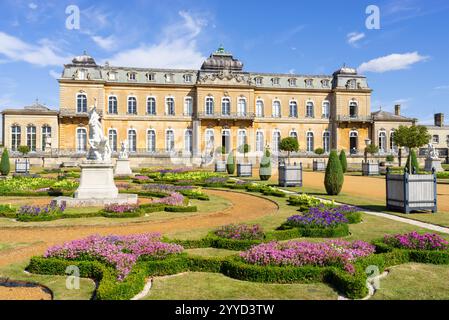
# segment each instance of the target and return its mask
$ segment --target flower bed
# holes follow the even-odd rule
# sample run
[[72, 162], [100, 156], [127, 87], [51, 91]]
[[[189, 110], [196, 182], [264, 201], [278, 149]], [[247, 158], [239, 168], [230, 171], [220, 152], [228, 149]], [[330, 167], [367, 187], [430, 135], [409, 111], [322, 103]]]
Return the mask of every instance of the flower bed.
[[28, 205], [20, 207], [15, 218], [19, 221], [47, 221], [51, 220], [58, 219], [61, 214], [65, 211], [66, 207], [66, 203], [62, 202], [60, 206], [57, 205], [56, 201], [51, 201], [49, 205], [43, 206], [28, 206]]
[[141, 215], [142, 211], [138, 205], [126, 204], [112, 204], [110, 205], [106, 205], [102, 211], [102, 215], [106, 217], [122, 217], [126, 218], [131, 217], [137, 217]]
[[159, 199], [157, 199], [153, 200], [153, 203], [157, 203], [166, 205], [175, 206], [181, 206], [185, 205], [185, 200], [184, 196], [177, 192], [174, 192], [169, 195], [169, 196]]
[[171, 170], [161, 170], [157, 172], [148, 173], [148, 177], [153, 179], [156, 181], [172, 182], [185, 181], [185, 180], [192, 181], [196, 183], [200, 183], [205, 182], [208, 178], [220, 177], [224, 178], [225, 176], [223, 174], [219, 173], [204, 171], [185, 171], [179, 170], [181, 171]]
[[215, 235], [222, 238], [238, 240], [260, 240], [264, 239], [264, 234], [263, 230], [260, 225], [254, 224], [255, 225], [235, 224], [230, 224], [221, 227], [214, 231]]
[[115, 268], [117, 275], [117, 280], [122, 281], [131, 272], [132, 268], [139, 259], [164, 259], [172, 255], [180, 254], [183, 250], [183, 246], [161, 242], [160, 234], [153, 234], [146, 234], [126, 236], [117, 236], [113, 235], [107, 236], [94, 235], [80, 240], [76, 240], [49, 248], [44, 255], [45, 258], [58, 258], [70, 260], [97, 260], [105, 263]]
[[384, 243], [392, 247], [401, 249], [424, 250], [449, 250], [449, 242], [437, 235], [428, 233], [422, 234], [415, 232], [404, 234], [386, 235], [383, 240]]
[[286, 225], [293, 227], [316, 227], [321, 228], [334, 227], [340, 224], [348, 223], [348, 221], [344, 215], [337, 211], [333, 210], [329, 210], [318, 207], [308, 209], [310, 210], [300, 215], [295, 215], [288, 218], [287, 219]]
[[156, 194], [164, 195], [168, 195], [174, 192], [177, 192], [191, 199], [205, 200], [209, 200], [209, 197], [203, 192], [202, 192], [201, 188], [188, 185], [182, 185], [160, 184], [147, 184], [142, 187], [145, 191], [153, 192], [156, 197]]

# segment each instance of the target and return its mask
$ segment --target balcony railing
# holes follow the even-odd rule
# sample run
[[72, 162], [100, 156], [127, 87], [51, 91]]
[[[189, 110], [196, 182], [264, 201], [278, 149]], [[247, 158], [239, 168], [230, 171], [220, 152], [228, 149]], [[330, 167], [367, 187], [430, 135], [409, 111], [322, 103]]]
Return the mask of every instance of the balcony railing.
[[226, 114], [218, 113], [214, 113], [208, 114], [210, 113], [200, 112], [202, 113], [197, 113], [198, 120], [199, 119], [225, 119], [250, 120], [254, 120], [255, 116], [255, 113], [232, 113]]
[[373, 121], [373, 117], [371, 115], [365, 116], [358, 115], [354, 116], [346, 115], [338, 115], [336, 120], [340, 122], [371, 122]]

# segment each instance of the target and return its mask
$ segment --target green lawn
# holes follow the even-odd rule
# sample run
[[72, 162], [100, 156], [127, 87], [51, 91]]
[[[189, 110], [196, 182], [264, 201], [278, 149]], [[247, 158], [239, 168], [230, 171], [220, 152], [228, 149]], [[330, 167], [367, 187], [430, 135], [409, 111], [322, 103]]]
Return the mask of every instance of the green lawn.
[[189, 273], [159, 278], [155, 278], [149, 294], [144, 298], [150, 300], [163, 300], [167, 299], [172, 300], [179, 299], [184, 300], [200, 300], [215, 299], [220, 300], [231, 299], [268, 300], [279, 299], [286, 300], [290, 299], [301, 300], [307, 299], [312, 300], [328, 300], [337, 298], [337, 293], [330, 287], [324, 284], [264, 284], [237, 280], [229, 278], [221, 274], [207, 273]]

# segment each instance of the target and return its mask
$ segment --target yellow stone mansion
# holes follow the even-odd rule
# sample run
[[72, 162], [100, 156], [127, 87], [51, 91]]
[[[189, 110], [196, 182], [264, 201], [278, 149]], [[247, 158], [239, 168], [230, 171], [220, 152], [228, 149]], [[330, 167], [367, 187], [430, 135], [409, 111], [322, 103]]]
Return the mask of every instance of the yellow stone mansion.
[[400, 106], [395, 106], [395, 114], [383, 111], [371, 112], [371, 91], [365, 76], [357, 74], [355, 69], [342, 67], [331, 75], [305, 75], [250, 72], [244, 71], [242, 63], [221, 47], [204, 62], [199, 70], [189, 70], [119, 67], [108, 65], [97, 65], [94, 59], [86, 54], [74, 58], [71, 64], [66, 64], [59, 80], [60, 96], [59, 112], [38, 104], [20, 109], [7, 109], [3, 111], [3, 143], [13, 154], [21, 144], [30, 146], [31, 153], [64, 156], [82, 156], [88, 150], [88, 109], [96, 103], [97, 109], [101, 115], [104, 129], [114, 151], [120, 151], [121, 142], [127, 140], [131, 157], [148, 157], [177, 153], [187, 155], [202, 156], [223, 145], [227, 153], [245, 143], [249, 144], [254, 155], [260, 154], [267, 146], [276, 154], [280, 139], [289, 136], [297, 137], [301, 150], [300, 155], [313, 155], [316, 148], [321, 148], [327, 153], [332, 149], [345, 150], [353, 154], [361, 154], [368, 138], [379, 146], [381, 153], [395, 152], [396, 148], [391, 138], [395, 128], [402, 124], [411, 125], [415, 120], [400, 115]]

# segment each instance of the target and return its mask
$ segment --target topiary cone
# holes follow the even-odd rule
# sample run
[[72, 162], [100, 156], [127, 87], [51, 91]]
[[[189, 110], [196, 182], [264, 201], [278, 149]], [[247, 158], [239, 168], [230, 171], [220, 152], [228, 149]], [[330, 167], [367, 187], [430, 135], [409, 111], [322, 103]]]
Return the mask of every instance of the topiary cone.
[[348, 167], [346, 154], [344, 150], [343, 149], [340, 153], [339, 159], [340, 161], [343, 173], [346, 173], [347, 171], [347, 167]]
[[10, 170], [10, 164], [9, 155], [7, 149], [4, 149], [1, 157], [0, 166], [0, 173], [5, 176], [9, 174]]
[[344, 181], [344, 176], [342, 167], [341, 162], [335, 150], [331, 151], [326, 169], [324, 181], [325, 188], [328, 195], [338, 195], [341, 191]]

